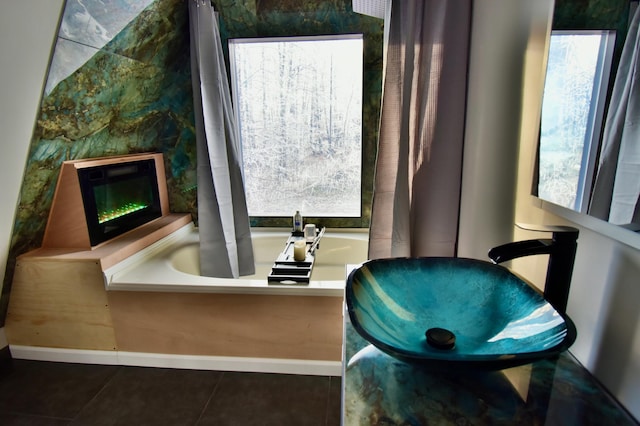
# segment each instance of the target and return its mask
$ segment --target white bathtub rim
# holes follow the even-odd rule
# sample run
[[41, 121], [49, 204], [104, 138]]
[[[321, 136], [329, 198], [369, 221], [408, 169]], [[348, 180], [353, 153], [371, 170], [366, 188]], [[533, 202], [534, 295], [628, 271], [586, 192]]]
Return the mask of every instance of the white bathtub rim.
[[247, 280], [242, 284], [235, 286], [216, 284], [177, 283], [173, 282], [157, 283], [142, 283], [131, 280], [126, 280], [111, 282], [107, 287], [108, 291], [154, 292], [187, 293], [245, 294], [256, 294], [290, 296], [313, 296], [344, 297], [344, 283], [337, 283], [333, 281], [320, 281], [306, 285], [297, 285], [293, 284], [289, 285], [272, 284], [266, 283], [266, 278], [264, 282], [257, 280]]
[[[255, 294], [306, 296], [321, 296], [342, 297], [344, 293], [345, 280], [316, 280], [306, 284], [278, 284], [268, 283], [266, 279], [221, 279], [215, 284], [211, 284], [212, 278], [195, 275], [180, 271], [161, 261], [171, 255], [169, 250], [174, 251], [180, 247], [198, 242], [197, 228], [191, 222], [146, 248], [138, 252], [104, 271], [103, 275], [106, 291], [166, 292], [195, 293]], [[362, 240], [368, 239], [368, 230], [355, 229], [343, 230], [330, 230], [330, 237], [343, 237]], [[281, 229], [255, 229], [252, 230], [259, 238], [260, 234], [283, 236], [283, 246], [289, 233]], [[154, 276], [153, 283], [148, 282], [150, 275]], [[347, 266], [345, 264], [345, 278]]]
[[288, 359], [195, 355], [166, 354], [119, 351], [72, 349], [15, 345], [9, 345], [12, 358], [17, 359], [84, 364], [116, 365], [163, 368], [226, 371], [328, 376], [340, 376], [342, 372], [342, 361]]
[[185, 244], [192, 239], [190, 237], [196, 229], [192, 221], [188, 224], [183, 226], [177, 230], [119, 262], [104, 271], [105, 279], [110, 278], [115, 274], [123, 272], [148, 258], [156, 255], [167, 249], [172, 245], [180, 243], [182, 245], [182, 241], [184, 240]]

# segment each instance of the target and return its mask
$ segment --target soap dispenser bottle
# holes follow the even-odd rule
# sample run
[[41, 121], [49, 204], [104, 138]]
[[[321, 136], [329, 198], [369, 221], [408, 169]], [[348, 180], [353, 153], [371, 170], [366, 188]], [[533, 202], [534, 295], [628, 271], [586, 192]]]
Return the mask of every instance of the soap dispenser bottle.
[[293, 231], [296, 232], [302, 232], [303, 230], [303, 222], [301, 213], [297, 209], [296, 212], [294, 216], [293, 217]]

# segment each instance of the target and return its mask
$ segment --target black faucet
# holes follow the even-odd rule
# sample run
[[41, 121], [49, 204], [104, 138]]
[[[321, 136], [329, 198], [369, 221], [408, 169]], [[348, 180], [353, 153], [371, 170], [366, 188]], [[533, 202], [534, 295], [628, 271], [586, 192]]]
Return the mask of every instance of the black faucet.
[[517, 258], [532, 255], [549, 254], [548, 266], [544, 290], [544, 297], [559, 313], [566, 313], [569, 291], [577, 247], [578, 229], [566, 226], [551, 226], [518, 224], [517, 226], [523, 229], [535, 231], [552, 232], [552, 238], [521, 241], [504, 244], [491, 249], [488, 254], [490, 259], [497, 264]]

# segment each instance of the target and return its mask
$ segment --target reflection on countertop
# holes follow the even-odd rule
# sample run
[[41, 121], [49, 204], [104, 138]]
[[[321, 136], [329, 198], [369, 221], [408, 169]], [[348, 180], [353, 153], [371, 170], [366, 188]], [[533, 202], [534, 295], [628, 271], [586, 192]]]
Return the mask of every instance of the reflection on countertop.
[[358, 335], [345, 312], [343, 392], [343, 426], [376, 424], [393, 425], [449, 424], [463, 425], [478, 424], [498, 425], [502, 424], [590, 425], [614, 424], [618, 426], [638, 424], [568, 351], [558, 357], [502, 371], [438, 371], [402, 362], [383, 353]]

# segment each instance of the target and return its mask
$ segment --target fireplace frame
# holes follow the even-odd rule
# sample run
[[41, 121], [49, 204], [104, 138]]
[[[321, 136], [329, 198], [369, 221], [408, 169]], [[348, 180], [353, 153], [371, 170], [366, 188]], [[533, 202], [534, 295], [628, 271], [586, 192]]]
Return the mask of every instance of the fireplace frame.
[[[145, 153], [121, 156], [65, 161], [62, 165], [43, 241], [43, 247], [54, 248], [94, 248], [147, 223], [151, 222], [169, 214], [169, 206], [163, 157], [161, 153]], [[99, 223], [94, 191], [97, 185], [107, 185], [120, 182], [124, 182], [128, 179], [142, 179], [152, 188], [151, 201], [153, 206], [111, 222], [111, 226]]]

